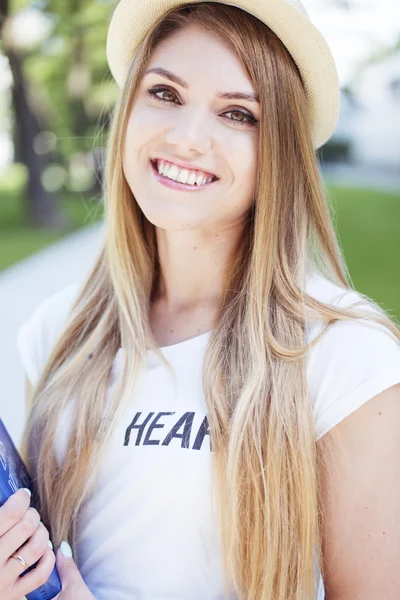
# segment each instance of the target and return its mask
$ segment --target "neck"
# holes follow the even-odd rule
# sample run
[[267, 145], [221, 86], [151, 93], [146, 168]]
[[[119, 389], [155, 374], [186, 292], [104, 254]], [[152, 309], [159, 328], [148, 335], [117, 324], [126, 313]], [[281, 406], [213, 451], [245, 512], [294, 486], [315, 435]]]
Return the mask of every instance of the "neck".
[[203, 308], [207, 310], [214, 309], [219, 303], [222, 298], [226, 268], [233, 259], [242, 230], [238, 228], [210, 231], [190, 231], [174, 232], [157, 229], [157, 242], [160, 270], [160, 276], [153, 294], [152, 303], [169, 314], [185, 313]]

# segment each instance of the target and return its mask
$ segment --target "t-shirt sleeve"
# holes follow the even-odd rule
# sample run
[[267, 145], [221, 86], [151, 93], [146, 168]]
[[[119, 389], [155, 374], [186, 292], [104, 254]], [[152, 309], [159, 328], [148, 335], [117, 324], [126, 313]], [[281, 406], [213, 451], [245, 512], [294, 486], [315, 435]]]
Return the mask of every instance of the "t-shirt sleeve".
[[53, 295], [44, 300], [34, 311], [28, 320], [18, 329], [16, 341], [21, 360], [26, 374], [33, 385], [36, 384], [55, 344], [65, 325], [74, 300], [78, 291], [78, 285], [70, 285]]
[[335, 322], [311, 351], [307, 366], [308, 385], [313, 405], [317, 440], [333, 427], [370, 399], [388, 388], [400, 382], [400, 343], [386, 327], [362, 319], [357, 321], [348, 320]]

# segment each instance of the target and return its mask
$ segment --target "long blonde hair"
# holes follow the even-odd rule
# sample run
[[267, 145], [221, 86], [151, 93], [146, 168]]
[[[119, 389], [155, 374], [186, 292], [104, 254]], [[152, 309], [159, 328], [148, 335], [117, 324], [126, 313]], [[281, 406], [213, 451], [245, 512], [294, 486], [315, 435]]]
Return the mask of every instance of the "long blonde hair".
[[[105, 178], [105, 215], [107, 236], [103, 250], [79, 293], [35, 390], [21, 448], [36, 482], [42, 520], [49, 525], [55, 546], [67, 538], [77, 552], [77, 519], [82, 502], [94, 488], [103, 451], [146, 366], [147, 348], [152, 348], [163, 359], [149, 327], [149, 309], [159, 272], [154, 226], [144, 217], [123, 175], [122, 154], [131, 104], [154, 48], [164, 39], [195, 22], [218, 36], [239, 58], [259, 94], [261, 105], [258, 157], [259, 163], [255, 201], [234, 259], [227, 265], [218, 318], [203, 360], [203, 382], [213, 449], [213, 475], [217, 491], [226, 587], [231, 580], [238, 594], [247, 600], [309, 600], [316, 596], [314, 564], [315, 552], [320, 562], [322, 514], [318, 473], [319, 463], [312, 407], [306, 381], [305, 357], [327, 328], [310, 344], [305, 343], [305, 319], [321, 319], [328, 328], [337, 320], [363, 318], [385, 325], [400, 342], [400, 331], [382, 309], [361, 293], [362, 303], [376, 310], [369, 312], [355, 307], [341, 309], [318, 301], [305, 293], [304, 284], [311, 267], [344, 288], [353, 290], [336, 237], [311, 138], [305, 94], [298, 68], [278, 37], [259, 20], [233, 6], [216, 3], [200, 3], [171, 10], [149, 32], [134, 58], [114, 113], [109, 137]], [[54, 449], [55, 432], [63, 409], [72, 398], [77, 399], [64, 461], [58, 466]], [[106, 394], [114, 358], [120, 346], [127, 350], [115, 392], [107, 399]]]

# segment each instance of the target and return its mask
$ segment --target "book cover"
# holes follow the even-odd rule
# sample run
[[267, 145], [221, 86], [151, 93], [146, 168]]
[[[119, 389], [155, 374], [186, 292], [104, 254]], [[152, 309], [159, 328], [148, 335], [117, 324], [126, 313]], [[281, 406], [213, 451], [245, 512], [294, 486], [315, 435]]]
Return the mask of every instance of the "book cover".
[[[29, 488], [32, 493], [31, 501], [30, 505], [37, 508], [35, 498], [35, 490], [30, 475], [1, 418], [0, 419], [0, 507], [4, 504], [8, 498], [20, 488]], [[61, 584], [55, 565], [47, 582], [35, 590], [26, 595], [27, 600], [52, 600], [61, 590]], [[37, 566], [38, 560], [19, 576], [22, 577]]]

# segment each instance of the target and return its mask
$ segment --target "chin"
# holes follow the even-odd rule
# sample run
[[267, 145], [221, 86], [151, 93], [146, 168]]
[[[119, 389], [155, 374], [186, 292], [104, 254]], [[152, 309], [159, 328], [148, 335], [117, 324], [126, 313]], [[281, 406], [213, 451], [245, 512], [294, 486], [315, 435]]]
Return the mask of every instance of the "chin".
[[180, 215], [175, 215], [168, 211], [155, 209], [155, 207], [151, 207], [151, 208], [147, 206], [145, 211], [141, 206], [143, 213], [149, 222], [158, 228], [166, 230], [177, 230], [190, 229], [193, 227], [188, 227], [189, 222], [187, 218], [183, 218], [182, 214]]
[[149, 222], [160, 229], [181, 231], [184, 230], [197, 229], [200, 224], [204, 222], [204, 215], [194, 214], [197, 212], [191, 203], [179, 203], [169, 202], [164, 198], [159, 200], [143, 201], [136, 200], [141, 210]]

